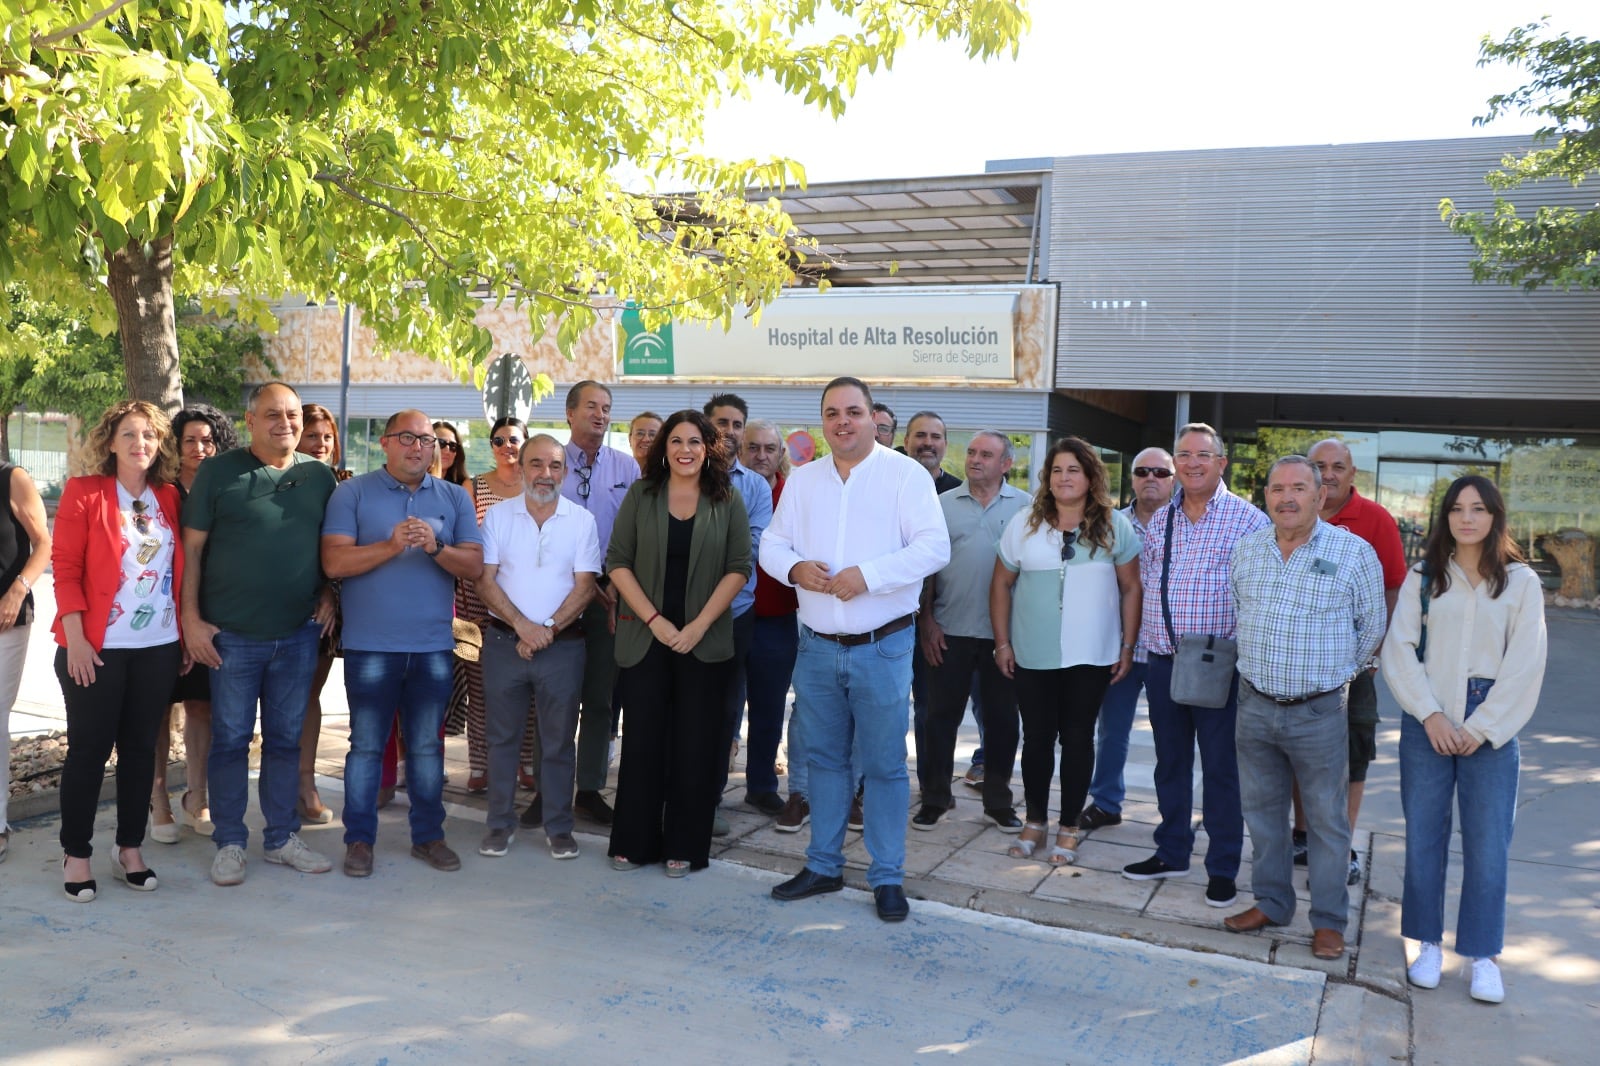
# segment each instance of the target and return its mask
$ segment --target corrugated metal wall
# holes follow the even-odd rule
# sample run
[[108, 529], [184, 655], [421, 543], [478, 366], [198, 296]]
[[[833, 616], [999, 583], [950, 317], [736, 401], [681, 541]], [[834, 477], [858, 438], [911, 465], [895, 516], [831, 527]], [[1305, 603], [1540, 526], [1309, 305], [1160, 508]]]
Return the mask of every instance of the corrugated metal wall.
[[[1049, 268], [1061, 291], [1057, 387], [1116, 389], [1600, 399], [1600, 293], [1535, 292], [1472, 282], [1470, 244], [1439, 221], [1438, 201], [1449, 195], [1462, 207], [1488, 206], [1493, 198], [1481, 179], [1506, 154], [1526, 145], [1521, 138], [1479, 138], [1417, 142], [1070, 157], [1055, 160]], [[1594, 188], [1559, 185], [1512, 193], [1512, 202], [1594, 205]]]

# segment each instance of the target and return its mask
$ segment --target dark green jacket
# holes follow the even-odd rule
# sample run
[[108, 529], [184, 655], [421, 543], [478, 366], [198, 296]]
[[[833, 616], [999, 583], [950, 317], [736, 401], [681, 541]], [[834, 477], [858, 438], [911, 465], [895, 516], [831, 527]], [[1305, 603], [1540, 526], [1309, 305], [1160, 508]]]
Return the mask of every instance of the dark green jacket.
[[[700, 498], [692, 534], [685, 600], [688, 622], [697, 617], [724, 576], [734, 572], [747, 580], [751, 572], [751, 540], [747, 513], [740, 494], [734, 490], [725, 501], [713, 502], [704, 496]], [[643, 478], [631, 484], [617, 514], [606, 558], [606, 569], [629, 568], [657, 610], [663, 602], [669, 515], [666, 485], [658, 492]], [[654, 637], [625, 601], [620, 601], [614, 654], [619, 667], [634, 666], [643, 659]], [[714, 621], [692, 654], [705, 663], [729, 660], [735, 652], [731, 609]]]

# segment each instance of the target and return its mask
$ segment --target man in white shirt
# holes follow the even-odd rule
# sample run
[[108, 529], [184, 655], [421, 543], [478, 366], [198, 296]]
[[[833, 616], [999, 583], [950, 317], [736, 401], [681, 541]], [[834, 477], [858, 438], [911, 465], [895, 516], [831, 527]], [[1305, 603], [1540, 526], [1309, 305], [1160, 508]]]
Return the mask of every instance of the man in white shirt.
[[912, 656], [916, 640], [914, 621], [923, 580], [949, 562], [950, 546], [944, 519], [927, 472], [917, 462], [876, 443], [870, 389], [858, 379], [843, 376], [829, 383], [822, 395], [822, 423], [831, 454], [795, 470], [761, 542], [760, 565], [775, 578], [797, 589], [801, 630], [794, 680], [797, 713], [807, 731], [812, 817], [806, 868], [771, 892], [785, 902], [841, 889], [844, 840], [851, 795], [851, 734], [865, 781], [865, 841], [871, 860], [867, 875], [880, 919], [900, 922], [910, 913], [902, 887], [909, 788], [905, 744]]
[[485, 563], [477, 592], [491, 613], [483, 633], [483, 663], [489, 774], [487, 831], [478, 853], [492, 857], [505, 856], [514, 835], [518, 761], [530, 700], [535, 699], [542, 754], [539, 781], [548, 846], [554, 859], [576, 858], [579, 850], [572, 835], [576, 735], [586, 659], [584, 612], [594, 596], [602, 561], [594, 516], [560, 494], [567, 467], [563, 446], [549, 434], [533, 435], [520, 451], [524, 498], [506, 500], [487, 509], [482, 528]]

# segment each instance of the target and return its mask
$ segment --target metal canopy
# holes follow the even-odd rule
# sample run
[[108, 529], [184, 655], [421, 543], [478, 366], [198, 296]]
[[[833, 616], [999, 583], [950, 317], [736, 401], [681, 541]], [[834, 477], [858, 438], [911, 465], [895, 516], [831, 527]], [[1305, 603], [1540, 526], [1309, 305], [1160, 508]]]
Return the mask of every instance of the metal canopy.
[[804, 235], [818, 242], [821, 253], [795, 257], [794, 268], [801, 285], [814, 286], [823, 278], [838, 286], [1029, 283], [1038, 280], [1042, 270], [1043, 213], [1040, 208], [1050, 174], [1049, 170], [1001, 172], [962, 176], [821, 184], [776, 195]]

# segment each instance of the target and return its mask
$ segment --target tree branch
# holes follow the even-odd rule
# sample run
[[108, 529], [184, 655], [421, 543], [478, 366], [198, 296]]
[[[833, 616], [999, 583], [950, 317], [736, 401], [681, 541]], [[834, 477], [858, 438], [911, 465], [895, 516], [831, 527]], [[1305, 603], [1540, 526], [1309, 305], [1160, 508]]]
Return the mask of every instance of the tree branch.
[[92, 15], [84, 21], [42, 37], [34, 34], [29, 42], [33, 48], [49, 48], [55, 44], [89, 30], [102, 22], [107, 20], [132, 0], [116, 0], [107, 8]]

